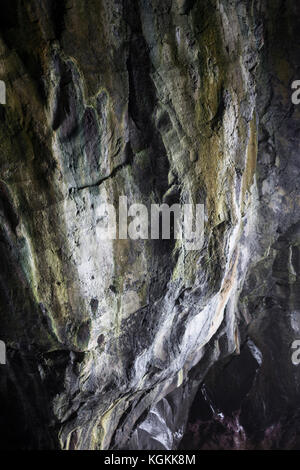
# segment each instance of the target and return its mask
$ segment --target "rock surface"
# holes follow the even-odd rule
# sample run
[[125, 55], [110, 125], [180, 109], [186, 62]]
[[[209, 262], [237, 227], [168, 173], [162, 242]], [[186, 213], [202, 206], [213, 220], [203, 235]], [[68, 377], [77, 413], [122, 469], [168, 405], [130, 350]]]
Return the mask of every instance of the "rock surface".
[[[123, 449], [224, 448], [299, 448], [299, 371], [291, 360], [291, 342], [300, 338], [299, 253], [300, 230], [299, 159], [300, 108], [291, 103], [291, 82], [300, 78], [299, 53], [300, 6], [295, 2], [232, 0], [48, 0], [25, 2], [10, 0], [3, 9], [0, 20], [0, 76], [7, 88], [7, 105], [0, 105], [0, 260], [1, 338], [7, 345], [7, 364], [0, 368], [0, 402], [1, 444], [4, 448]], [[204, 245], [200, 251], [186, 251], [182, 240], [101, 240], [99, 234], [100, 206], [104, 201], [117, 206], [121, 195], [126, 195], [129, 203], [205, 203]]]

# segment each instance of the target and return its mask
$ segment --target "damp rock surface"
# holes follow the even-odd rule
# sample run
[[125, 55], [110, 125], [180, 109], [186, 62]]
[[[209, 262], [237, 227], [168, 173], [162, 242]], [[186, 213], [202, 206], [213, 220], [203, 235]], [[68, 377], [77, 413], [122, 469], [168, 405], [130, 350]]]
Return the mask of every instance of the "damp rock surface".
[[[293, 0], [272, 2], [237, 0], [65, 0], [9, 1], [3, 9], [0, 20], [0, 77], [6, 84], [6, 105], [0, 105], [0, 337], [7, 346], [7, 365], [0, 365], [0, 447], [15, 449], [128, 449], [225, 448], [299, 448], [299, 370], [291, 361], [291, 343], [300, 336], [299, 273], [300, 202], [298, 189], [300, 108], [291, 103], [291, 84], [299, 74], [299, 5]], [[201, 250], [187, 251], [183, 240], [102, 240], [99, 234], [102, 204], [119, 205], [119, 196], [127, 196], [129, 204], [196, 203], [205, 205], [204, 243]]]

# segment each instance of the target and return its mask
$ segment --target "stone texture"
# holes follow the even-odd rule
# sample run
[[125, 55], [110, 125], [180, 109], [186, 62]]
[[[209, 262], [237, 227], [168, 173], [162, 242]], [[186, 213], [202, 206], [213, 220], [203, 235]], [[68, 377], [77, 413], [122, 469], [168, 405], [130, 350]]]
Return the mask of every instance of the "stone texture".
[[[188, 448], [192, 435], [195, 448], [297, 446], [299, 372], [290, 359], [290, 345], [299, 332], [298, 258], [299, 193], [298, 189], [299, 111], [290, 101], [290, 84], [297, 76], [299, 8], [293, 1], [275, 1], [268, 7], [261, 1], [215, 0], [88, 0], [49, 0], [25, 2], [11, 0], [1, 12], [0, 75], [7, 87], [7, 104], [0, 107], [0, 260], [1, 339], [7, 343], [7, 366], [1, 366], [0, 385], [1, 445], [8, 448], [119, 449]], [[100, 240], [98, 228], [100, 203], [118, 204], [120, 194], [128, 196], [128, 203], [196, 202], [205, 204], [205, 241], [202, 251], [187, 251], [180, 240]]]

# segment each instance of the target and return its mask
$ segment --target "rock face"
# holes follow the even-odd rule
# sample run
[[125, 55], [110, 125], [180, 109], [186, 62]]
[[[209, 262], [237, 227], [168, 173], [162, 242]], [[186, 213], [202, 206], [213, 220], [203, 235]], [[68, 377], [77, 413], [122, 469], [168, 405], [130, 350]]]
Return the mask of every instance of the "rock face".
[[[300, 6], [295, 1], [199, 0], [48, 0], [25, 2], [10, 0], [1, 12], [0, 79], [6, 83], [6, 105], [0, 105], [0, 260], [0, 339], [6, 342], [8, 364], [0, 366], [0, 399], [1, 447], [6, 448], [39, 449], [151, 449], [200, 448], [299, 448], [299, 369], [291, 362], [291, 343], [300, 337], [299, 251], [300, 235], [299, 150], [300, 108], [291, 103], [291, 82], [300, 78], [299, 53]], [[117, 206], [121, 195], [126, 195], [129, 203], [203, 203], [205, 207], [204, 245], [200, 251], [187, 251], [182, 240], [101, 240], [99, 236], [100, 205], [105, 202]]]

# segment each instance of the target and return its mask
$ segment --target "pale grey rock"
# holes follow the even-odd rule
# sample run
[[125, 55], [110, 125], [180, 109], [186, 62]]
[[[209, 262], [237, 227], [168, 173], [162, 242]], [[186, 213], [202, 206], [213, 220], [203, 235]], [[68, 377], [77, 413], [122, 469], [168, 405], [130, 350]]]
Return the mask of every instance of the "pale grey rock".
[[[278, 0], [268, 10], [261, 2], [231, 1], [92, 0], [88, 7], [79, 0], [58, 3], [45, 0], [21, 4], [17, 24], [10, 6], [5, 9], [1, 23], [1, 73], [7, 85], [7, 106], [1, 109], [0, 213], [1, 217], [1, 337], [7, 344], [8, 366], [0, 377], [3, 423], [14, 422], [2, 443], [10, 448], [113, 449], [172, 449], [189, 441], [191, 404], [201, 425], [203, 409], [210, 403], [207, 421], [211, 434], [194, 445], [210, 448], [210, 435], [216, 436], [220, 448], [259, 445], [268, 447], [281, 442], [271, 426], [286, 426], [290, 412], [297, 417], [298, 372], [290, 361], [289, 347], [297, 329], [299, 216], [298, 175], [299, 110], [291, 107], [288, 88], [297, 68], [297, 46], [293, 46], [287, 58], [284, 51], [296, 36], [298, 7], [290, 2], [282, 9]], [[205, 203], [205, 229], [203, 250], [189, 253], [181, 241], [123, 240], [102, 242], [99, 235], [100, 206], [104, 201], [117, 206], [120, 195], [127, 195], [129, 203], [194, 202]], [[292, 19], [288, 37], [278, 21], [279, 15]], [[219, 369], [228, 395], [220, 398]], [[281, 445], [297, 446], [297, 432]], [[226, 435], [213, 431], [217, 421]], [[236, 377], [236, 389], [230, 388], [232, 377]], [[269, 386], [278, 392], [270, 396]]]

